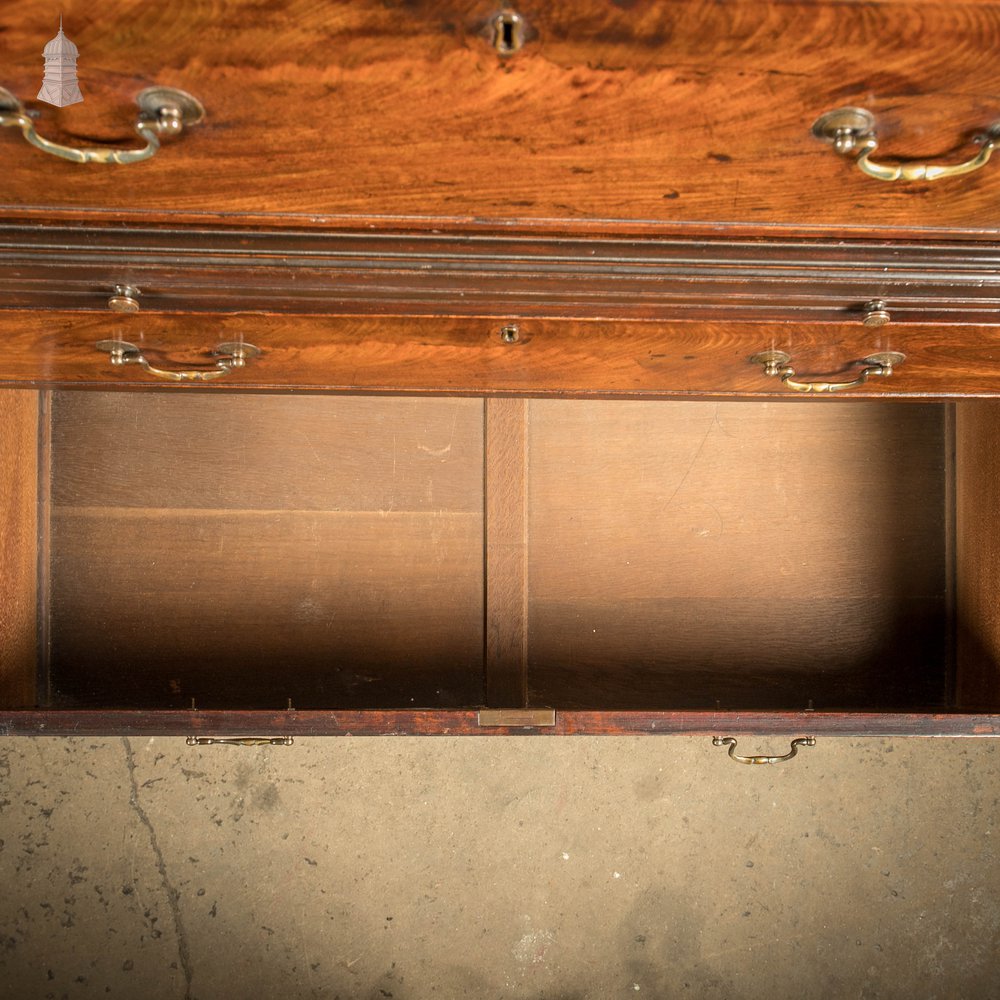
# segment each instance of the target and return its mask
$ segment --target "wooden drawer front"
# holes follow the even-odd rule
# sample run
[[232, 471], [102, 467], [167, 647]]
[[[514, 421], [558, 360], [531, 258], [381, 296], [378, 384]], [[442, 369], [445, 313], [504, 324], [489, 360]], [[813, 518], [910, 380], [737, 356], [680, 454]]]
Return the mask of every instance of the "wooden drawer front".
[[66, 29], [79, 48], [84, 102], [58, 110], [36, 100], [42, 73], [41, 51], [58, 27], [51, 3], [29, 0], [3, 5], [0, 30], [5, 40], [2, 83], [39, 114], [39, 133], [72, 145], [134, 146], [135, 93], [153, 84], [183, 88], [205, 103], [206, 119], [142, 163], [113, 168], [65, 162], [28, 146], [13, 128], [1, 130], [7, 211], [139, 219], [265, 217], [321, 226], [334, 216], [512, 219], [633, 219], [656, 223], [733, 224], [879, 229], [993, 230], [999, 180], [994, 165], [955, 180], [898, 187], [868, 178], [810, 132], [818, 115], [846, 105], [863, 105], [876, 116], [881, 156], [954, 163], [974, 154], [970, 139], [998, 118], [994, 65], [1000, 42], [1000, 4], [943, 0], [900, 2], [642, 2], [518, 0], [527, 27], [523, 49], [507, 56], [497, 54], [489, 24], [499, 5], [489, 0], [361, 1], [307, 5], [249, 0], [180, 5], [166, 26], [159, 8], [132, 0], [113, 0], [67, 12]]
[[212, 350], [219, 343], [244, 340], [261, 349], [261, 355], [214, 382], [194, 384], [208, 391], [282, 389], [424, 393], [515, 394], [642, 397], [703, 395], [800, 398], [750, 358], [770, 348], [788, 353], [798, 381], [850, 381], [858, 377], [864, 359], [878, 352], [897, 351], [906, 357], [889, 378], [874, 377], [837, 398], [874, 398], [1000, 394], [1000, 329], [993, 327], [924, 327], [901, 324], [869, 330], [859, 324], [843, 325], [570, 322], [530, 319], [517, 323], [517, 341], [503, 342], [504, 319], [263, 317], [247, 315], [181, 317], [145, 316], [119, 320], [104, 315], [7, 313], [1, 325], [0, 381], [10, 385], [150, 388], [181, 392], [192, 387], [153, 376], [136, 364], [111, 365], [109, 354], [94, 347], [103, 340], [121, 338], [137, 345], [150, 362], [164, 369], [213, 371]]

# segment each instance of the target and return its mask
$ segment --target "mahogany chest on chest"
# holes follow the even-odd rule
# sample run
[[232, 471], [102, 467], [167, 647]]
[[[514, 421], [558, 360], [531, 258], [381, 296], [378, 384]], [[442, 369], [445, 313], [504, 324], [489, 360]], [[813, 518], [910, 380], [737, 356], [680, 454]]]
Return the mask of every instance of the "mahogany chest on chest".
[[283, 738], [301, 734], [492, 733], [920, 734], [1000, 735], [1000, 330], [1000, 158], [995, 53], [1000, 43], [1000, 3], [639, 0], [498, 4], [476, 0], [150, 4], [115, 0], [100, 5], [66, 4], [61, 35], [46, 3], [0, 3], [0, 530], [0, 732]]

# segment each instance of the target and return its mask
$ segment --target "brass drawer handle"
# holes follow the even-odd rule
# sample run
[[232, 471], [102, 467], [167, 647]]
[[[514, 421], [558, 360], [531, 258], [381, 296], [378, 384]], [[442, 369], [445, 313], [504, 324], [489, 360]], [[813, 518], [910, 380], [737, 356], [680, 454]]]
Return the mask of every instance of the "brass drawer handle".
[[161, 378], [173, 381], [210, 381], [228, 374], [235, 369], [244, 367], [247, 361], [260, 356], [261, 350], [252, 344], [229, 342], [218, 345], [211, 353], [216, 359], [216, 368], [201, 370], [168, 370], [153, 366], [142, 354], [139, 348], [133, 344], [124, 341], [104, 340], [95, 345], [97, 350], [109, 352], [111, 365], [138, 364], [148, 373]]
[[291, 736], [277, 737], [200, 737], [188, 736], [185, 743], [190, 746], [216, 745], [257, 746], [271, 745], [275, 746], [282, 745], [291, 746], [294, 742]]
[[747, 756], [736, 754], [737, 739], [730, 737], [713, 737], [713, 746], [729, 746], [728, 754], [731, 759], [740, 763], [749, 765], [772, 764], [779, 763], [791, 759], [797, 755], [799, 746], [815, 746], [816, 740], [811, 735], [803, 738], [796, 738], [791, 741], [790, 750], [787, 754], [774, 756], [764, 755], [757, 755]]
[[754, 355], [750, 359], [751, 363], [762, 365], [766, 375], [780, 377], [783, 384], [794, 391], [809, 393], [830, 392], [837, 392], [858, 387], [866, 383], [871, 376], [889, 377], [893, 372], [894, 367], [900, 365], [906, 356], [897, 352], [882, 352], [865, 358], [859, 363], [865, 366], [855, 379], [843, 382], [813, 381], [803, 381], [794, 379], [795, 371], [789, 364], [790, 357], [787, 353], [776, 350], [768, 350]]
[[177, 136], [187, 127], [193, 126], [204, 118], [204, 108], [196, 98], [180, 90], [166, 87], [150, 87], [141, 92], [135, 97], [141, 111], [134, 129], [147, 144], [140, 149], [76, 148], [59, 144], [43, 138], [37, 134], [33, 121], [15, 95], [0, 86], [0, 126], [17, 126], [30, 144], [50, 154], [78, 163], [109, 163], [126, 164], [145, 160], [153, 156], [160, 147], [160, 135]]
[[979, 153], [962, 163], [947, 165], [937, 165], [922, 163], [888, 164], [872, 162], [870, 158], [878, 148], [874, 115], [863, 108], [847, 107], [825, 113], [813, 124], [812, 131], [816, 137], [833, 145], [835, 151], [841, 155], [854, 156], [856, 165], [867, 176], [884, 181], [930, 181], [963, 175], [979, 169], [989, 161], [1000, 139], [1000, 122], [995, 123], [975, 140], [981, 144]]

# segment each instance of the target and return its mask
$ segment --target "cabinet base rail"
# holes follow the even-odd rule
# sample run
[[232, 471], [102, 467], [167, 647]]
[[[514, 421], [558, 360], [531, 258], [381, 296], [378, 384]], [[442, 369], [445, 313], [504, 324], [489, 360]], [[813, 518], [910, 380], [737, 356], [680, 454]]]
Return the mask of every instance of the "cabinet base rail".
[[28, 710], [0, 712], [0, 736], [109, 736], [124, 735], [216, 737], [252, 733], [263, 736], [548, 735], [798, 735], [804, 733], [833, 736], [1000, 736], [1000, 714], [956, 712], [900, 713], [781, 711], [554, 711], [554, 722], [546, 725], [524, 725], [525, 719], [513, 718], [514, 725], [482, 725], [479, 709], [457, 710], [258, 710], [246, 711], [200, 710]]

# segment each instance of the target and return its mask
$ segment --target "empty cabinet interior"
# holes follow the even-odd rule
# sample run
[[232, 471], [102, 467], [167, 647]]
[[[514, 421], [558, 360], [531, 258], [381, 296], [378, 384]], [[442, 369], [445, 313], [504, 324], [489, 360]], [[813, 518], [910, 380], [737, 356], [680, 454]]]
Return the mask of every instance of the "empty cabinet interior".
[[996, 710], [1000, 705], [1000, 545], [990, 528], [1000, 505], [997, 402], [615, 401], [27, 390], [4, 393], [3, 460], [15, 472], [3, 486], [5, 605], [0, 692], [4, 708], [395, 709], [542, 706], [571, 710], [786, 710], [901, 711]]

